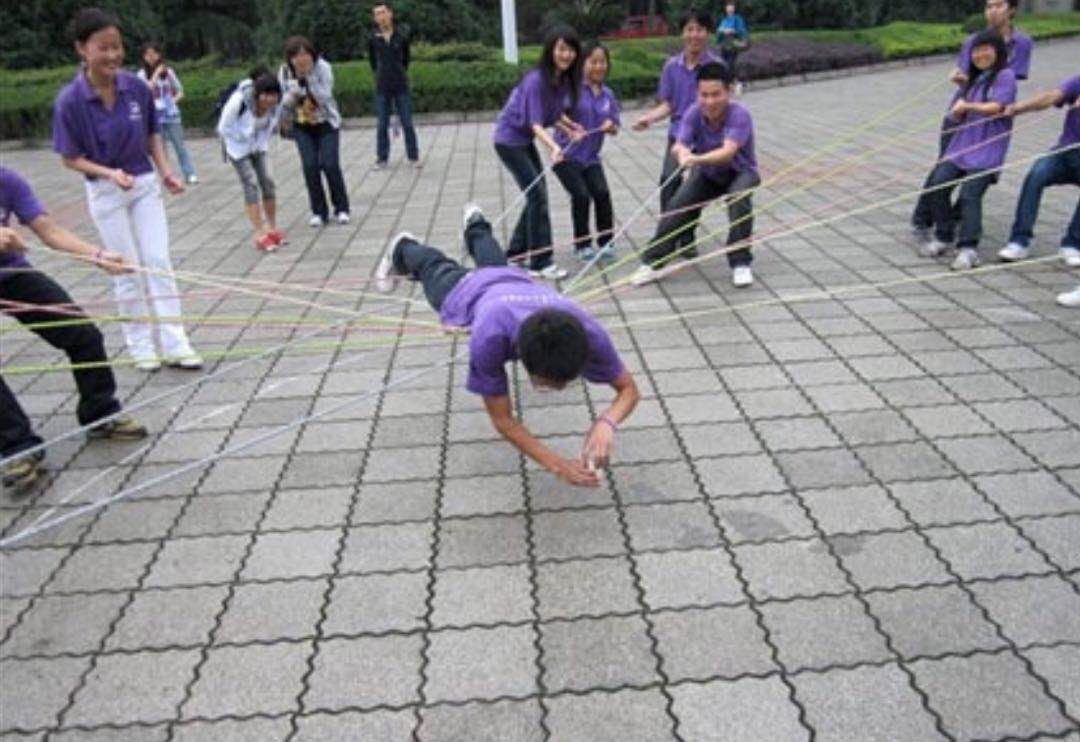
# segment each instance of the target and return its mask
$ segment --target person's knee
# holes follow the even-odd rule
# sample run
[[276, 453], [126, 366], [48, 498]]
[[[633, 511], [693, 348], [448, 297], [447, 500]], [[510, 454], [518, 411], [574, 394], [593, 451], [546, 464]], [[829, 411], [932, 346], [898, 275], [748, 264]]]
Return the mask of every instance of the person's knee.
[[259, 188], [256, 182], [244, 181], [242, 186], [245, 205], [253, 205], [258, 203], [260, 199]]
[[262, 198], [263, 201], [274, 201], [276, 198], [276, 184], [271, 178], [267, 177], [264, 180], [260, 181], [260, 185]]

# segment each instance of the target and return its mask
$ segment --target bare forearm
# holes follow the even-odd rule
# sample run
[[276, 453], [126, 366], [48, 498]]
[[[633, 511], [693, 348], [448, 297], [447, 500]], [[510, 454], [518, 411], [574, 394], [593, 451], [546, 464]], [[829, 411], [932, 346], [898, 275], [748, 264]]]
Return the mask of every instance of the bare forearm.
[[160, 134], [155, 133], [151, 137], [149, 145], [150, 153], [151, 158], [159, 174], [163, 177], [171, 173], [171, 169], [165, 153], [163, 140]]
[[726, 146], [724, 146], [699, 155], [697, 159], [697, 164], [715, 166], [725, 165], [731, 162], [737, 151]]
[[31, 228], [42, 242], [48, 246], [59, 251], [82, 257], [93, 258], [100, 252], [98, 247], [83, 240], [75, 234], [59, 225], [50, 216], [41, 216], [31, 224]]
[[113, 176], [114, 169], [94, 162], [85, 157], [80, 156], [76, 158], [62, 158], [63, 164], [68, 168], [89, 176], [109, 179]]
[[1060, 103], [1064, 97], [1061, 90], [1053, 89], [1038, 94], [1021, 102], [1016, 104], [1013, 109], [1015, 114], [1021, 114], [1034, 111], [1041, 111]]
[[538, 124], [533, 124], [533, 131], [536, 137], [550, 150], [558, 149], [558, 145], [545, 128]]
[[519, 420], [511, 419], [495, 423], [496, 430], [512, 445], [546, 470], [553, 471], [559, 459], [551, 450], [531, 434], [529, 430]]
[[617, 390], [617, 395], [609, 407], [601, 415], [607, 418], [617, 425], [620, 424], [630, 416], [640, 400], [640, 393], [633, 378], [625, 371], [623, 375], [616, 381], [615, 386]]
[[647, 110], [643, 116], [650, 124], [655, 123], [669, 117], [672, 111], [669, 102], [663, 101], [651, 109]]

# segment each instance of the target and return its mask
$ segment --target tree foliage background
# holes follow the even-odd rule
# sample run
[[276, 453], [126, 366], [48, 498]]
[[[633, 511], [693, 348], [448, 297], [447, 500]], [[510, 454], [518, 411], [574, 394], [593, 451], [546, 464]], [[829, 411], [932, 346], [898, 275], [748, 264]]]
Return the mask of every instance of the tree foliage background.
[[[122, 21], [129, 50], [148, 38], [164, 41], [169, 57], [179, 59], [218, 55], [226, 60], [273, 59], [278, 57], [282, 40], [293, 32], [308, 35], [334, 60], [353, 59], [364, 56], [373, 0], [100, 0], [100, 5], [116, 12]], [[868, 26], [895, 20], [960, 20], [983, 7], [982, 0], [746, 0], [739, 4], [752, 26], [778, 28], [844, 28]], [[15, 69], [65, 64], [75, 59], [66, 28], [75, 11], [95, 0], [5, 0], [0, 3], [0, 27], [5, 30], [4, 44], [0, 48], [0, 66]], [[498, 43], [501, 38], [499, 0], [393, 0], [398, 19], [419, 41]], [[536, 41], [548, 25], [557, 22], [571, 23], [585, 35], [597, 35], [620, 25], [631, 3], [614, 0], [517, 0], [518, 28], [523, 41]], [[656, 0], [652, 5], [673, 18], [692, 4], [719, 13], [724, 0]]]

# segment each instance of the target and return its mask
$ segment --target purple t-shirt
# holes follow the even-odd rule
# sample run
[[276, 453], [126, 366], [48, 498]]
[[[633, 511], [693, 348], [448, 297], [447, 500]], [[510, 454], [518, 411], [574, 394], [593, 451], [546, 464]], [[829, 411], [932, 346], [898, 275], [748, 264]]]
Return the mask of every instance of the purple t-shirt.
[[[618, 126], [620, 122], [618, 101], [612, 91], [606, 86], [602, 86], [599, 94], [595, 93], [590, 85], [583, 83], [582, 89], [573, 119], [589, 131], [596, 130], [607, 120], [611, 120]], [[596, 165], [600, 162], [599, 154], [606, 135], [602, 132], [596, 131], [577, 143], [572, 143], [569, 137], [561, 131], [556, 131], [555, 141], [564, 149], [567, 159], [584, 166]]]
[[559, 117], [571, 107], [571, 93], [569, 81], [564, 80], [558, 88], [552, 89], [546, 84], [540, 70], [534, 69], [525, 74], [513, 90], [497, 118], [493, 139], [496, 144], [512, 146], [524, 146], [530, 144], [534, 137], [533, 126], [538, 124], [546, 128], [555, 124]]
[[[27, 182], [17, 172], [0, 166], [0, 226], [9, 227], [12, 214], [23, 224], [27, 225], [39, 216], [45, 213], [45, 209], [35, 195]], [[4, 268], [27, 268], [30, 264], [22, 252], [0, 252], [0, 278]]]
[[120, 168], [134, 176], [153, 172], [153, 166], [149, 156], [149, 142], [151, 135], [160, 132], [160, 124], [150, 88], [134, 75], [124, 71], [118, 72], [115, 83], [117, 96], [112, 110], [108, 110], [81, 70], [72, 81], [61, 90], [56, 99], [53, 116], [53, 149], [62, 156], [72, 158], [83, 156], [97, 164], [112, 168]]
[[693, 104], [683, 116], [676, 140], [700, 155], [723, 146], [726, 140], [732, 140], [740, 146], [730, 164], [718, 166], [712, 165], [701, 167], [702, 174], [714, 180], [722, 180], [734, 172], [757, 172], [757, 165], [754, 147], [754, 134], [752, 117], [744, 106], [736, 102], [729, 102], [722, 121], [716, 126], [706, 120], [699, 105]]
[[[950, 120], [950, 126], [962, 126], [954, 134], [944, 156], [966, 172], [998, 167], [1003, 164], [1008, 149], [1013, 123], [1011, 117], [989, 117], [969, 112], [958, 125]], [[1006, 106], [1016, 101], [1017, 91], [1016, 79], [1011, 69], [1006, 68], [998, 72], [992, 85], [987, 88], [987, 73], [983, 73], [975, 85], [970, 88], [964, 96], [967, 101], [978, 103], [996, 102]]]
[[605, 330], [577, 304], [549, 287], [535, 282], [524, 270], [514, 267], [485, 267], [469, 273], [447, 296], [440, 311], [440, 319], [445, 325], [470, 328], [470, 359], [466, 387], [470, 392], [486, 396], [502, 396], [508, 394], [508, 383], [504, 365], [517, 357], [516, 341], [520, 327], [529, 316], [542, 309], [556, 309], [568, 312], [577, 318], [585, 329], [589, 351], [582, 375], [589, 381], [597, 383], [611, 383], [622, 373], [624, 366]]
[[674, 55], [667, 60], [662, 71], [657, 94], [657, 98], [669, 104], [671, 112], [668, 137], [673, 139], [677, 136], [679, 124], [687, 109], [697, 101], [697, 72], [699, 67], [707, 63], [724, 62], [710, 50], [706, 48], [700, 56], [697, 64], [691, 68], [686, 66], [685, 52]]
[[[1026, 80], [1029, 76], [1033, 42], [1031, 38], [1021, 31], [1014, 29], [1012, 36], [1006, 43], [1008, 56], [1007, 61], [1008, 68], [1012, 70], [1017, 80]], [[970, 67], [972, 46], [977, 33], [972, 33], [964, 42], [957, 60], [957, 68], [966, 74]]]
[[1058, 105], [1059, 107], [1070, 106], [1066, 115], [1064, 127], [1061, 137], [1055, 148], [1056, 149], [1080, 143], [1080, 110], [1077, 106], [1077, 101], [1080, 96], [1080, 75], [1075, 75], [1064, 81], [1059, 87], [1064, 96], [1063, 100]]

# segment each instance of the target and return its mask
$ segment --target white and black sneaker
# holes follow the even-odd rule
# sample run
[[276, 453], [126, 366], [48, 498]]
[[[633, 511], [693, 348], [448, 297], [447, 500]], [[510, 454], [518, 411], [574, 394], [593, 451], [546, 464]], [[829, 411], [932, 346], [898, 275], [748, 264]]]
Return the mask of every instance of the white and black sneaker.
[[462, 228], [463, 234], [472, 225], [479, 222], [486, 221], [486, 219], [481, 208], [478, 204], [470, 202], [464, 205], [463, 209], [462, 224]]
[[388, 244], [378, 264], [375, 275], [375, 285], [377, 290], [383, 293], [389, 293], [393, 291], [398, 278], [405, 277], [405, 274], [398, 272], [394, 265], [393, 256], [398, 244], [405, 240], [419, 242], [416, 236], [408, 232], [401, 232], [393, 237]]

